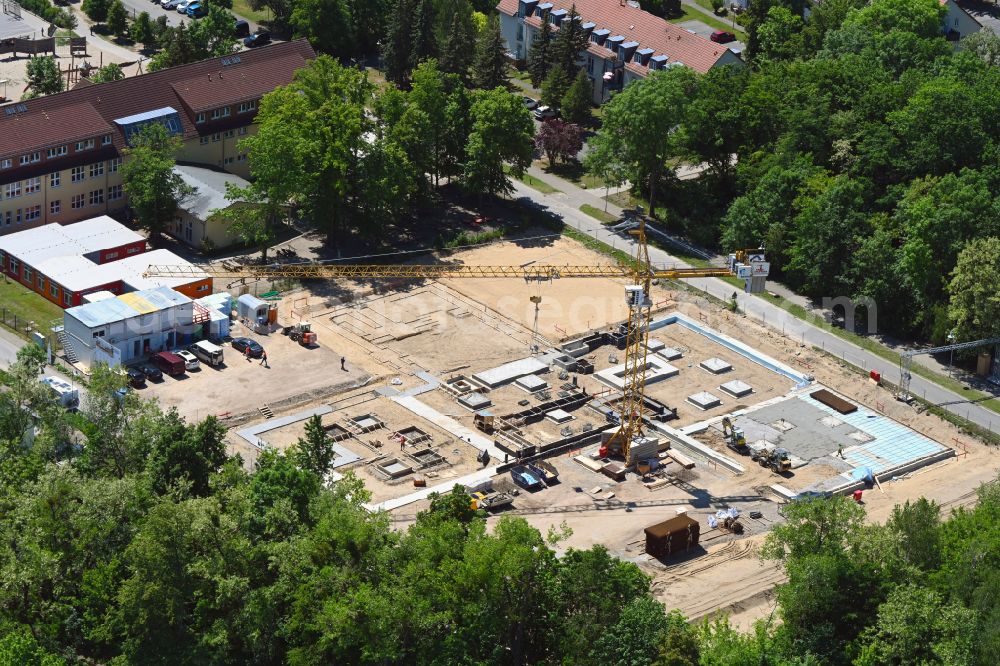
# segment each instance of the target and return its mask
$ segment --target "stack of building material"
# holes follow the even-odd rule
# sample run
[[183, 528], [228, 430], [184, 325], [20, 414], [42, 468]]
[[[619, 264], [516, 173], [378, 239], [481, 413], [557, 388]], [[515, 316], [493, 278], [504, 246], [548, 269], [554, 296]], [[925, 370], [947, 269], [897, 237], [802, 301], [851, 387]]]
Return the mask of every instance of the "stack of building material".
[[646, 541], [645, 552], [656, 558], [667, 557], [690, 549], [698, 544], [700, 529], [700, 523], [686, 515], [679, 515], [673, 518], [649, 527], [644, 530]]

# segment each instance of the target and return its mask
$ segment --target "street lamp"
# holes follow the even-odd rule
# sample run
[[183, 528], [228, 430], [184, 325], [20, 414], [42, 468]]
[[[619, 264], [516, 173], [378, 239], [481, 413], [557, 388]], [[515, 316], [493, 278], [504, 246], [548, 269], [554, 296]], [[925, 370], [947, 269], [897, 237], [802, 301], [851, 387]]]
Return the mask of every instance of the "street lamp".
[[[953, 361], [954, 349], [950, 350], [949, 367], [949, 376], [954, 376], [953, 371]], [[947, 335], [947, 340], [950, 345], [954, 345], [956, 338], [954, 331], [950, 331]]]

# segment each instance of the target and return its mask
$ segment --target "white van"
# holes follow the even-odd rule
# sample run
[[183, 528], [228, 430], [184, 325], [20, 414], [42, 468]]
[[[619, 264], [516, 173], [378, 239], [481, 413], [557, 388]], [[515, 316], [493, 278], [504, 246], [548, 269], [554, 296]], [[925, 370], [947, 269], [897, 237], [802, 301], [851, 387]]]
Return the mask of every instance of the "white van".
[[202, 361], [213, 366], [219, 366], [223, 364], [223, 348], [208, 341], [203, 340], [190, 345], [188, 349], [192, 353]]

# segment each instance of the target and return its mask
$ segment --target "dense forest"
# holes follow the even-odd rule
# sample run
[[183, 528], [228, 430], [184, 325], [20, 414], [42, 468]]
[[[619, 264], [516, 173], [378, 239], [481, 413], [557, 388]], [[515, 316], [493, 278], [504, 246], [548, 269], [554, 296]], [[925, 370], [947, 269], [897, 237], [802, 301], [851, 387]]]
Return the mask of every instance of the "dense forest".
[[[960, 51], [941, 34], [945, 9], [937, 0], [829, 0], [813, 5], [807, 21], [800, 19], [801, 3], [773, 0], [750, 4], [747, 68], [714, 70], [700, 77], [681, 67], [631, 85], [604, 108], [604, 129], [592, 142], [591, 169], [639, 181], [646, 196], [655, 184], [656, 202], [669, 224], [703, 243], [728, 249], [766, 245], [776, 276], [801, 293], [815, 297], [870, 297], [877, 304], [879, 332], [925, 336], [941, 342], [956, 323], [960, 340], [997, 335], [996, 318], [948, 316], [949, 283], [961, 253], [972, 241], [1000, 236], [1000, 208], [992, 195], [1000, 183], [997, 156], [1000, 137], [1000, 41], [986, 29], [961, 41]], [[709, 163], [710, 174], [696, 182], [679, 182], [662, 165], [672, 160]], [[652, 108], [670, 112], [644, 121], [658, 141], [644, 141], [646, 126], [632, 121]], [[996, 273], [995, 259], [982, 279]], [[982, 252], [984, 245], [974, 243], [970, 253]]]
[[489, 527], [460, 490], [437, 498], [407, 529], [395, 530], [390, 516], [363, 509], [368, 493], [350, 473], [330, 488], [322, 484], [334, 454], [317, 418], [292, 450], [262, 454], [252, 473], [224, 453], [224, 430], [212, 417], [193, 425], [122, 388], [120, 375], [99, 367], [90, 381], [90, 397], [78, 415], [54, 406], [37, 381], [44, 354], [29, 346], [2, 379], [0, 420], [0, 665], [116, 664], [159, 665], [247, 664], [608, 665], [637, 666], [801, 664], [993, 664], [1000, 645], [1000, 481], [981, 487], [977, 507], [943, 516], [938, 506], [923, 500], [897, 508], [885, 526], [865, 525], [863, 507], [843, 497], [789, 505], [761, 551], [763, 557], [781, 560], [789, 581], [778, 589], [776, 613], [747, 634], [734, 630], [724, 618], [691, 625], [652, 596], [648, 577], [633, 563], [619, 560], [601, 545], [580, 551], [562, 545], [571, 534], [564, 526], [542, 534], [519, 517], [502, 517]]

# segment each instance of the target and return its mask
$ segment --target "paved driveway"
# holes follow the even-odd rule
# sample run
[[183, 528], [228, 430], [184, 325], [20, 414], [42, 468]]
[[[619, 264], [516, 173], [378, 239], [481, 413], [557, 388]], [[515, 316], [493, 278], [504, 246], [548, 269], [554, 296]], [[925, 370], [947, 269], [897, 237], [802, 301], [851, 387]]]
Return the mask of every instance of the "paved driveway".
[[[698, 20], [690, 20], [676, 24], [680, 27], [693, 33], [704, 37], [708, 39], [716, 29]], [[745, 46], [742, 42], [736, 41], [719, 45], [731, 49], [741, 53], [745, 50]]]

